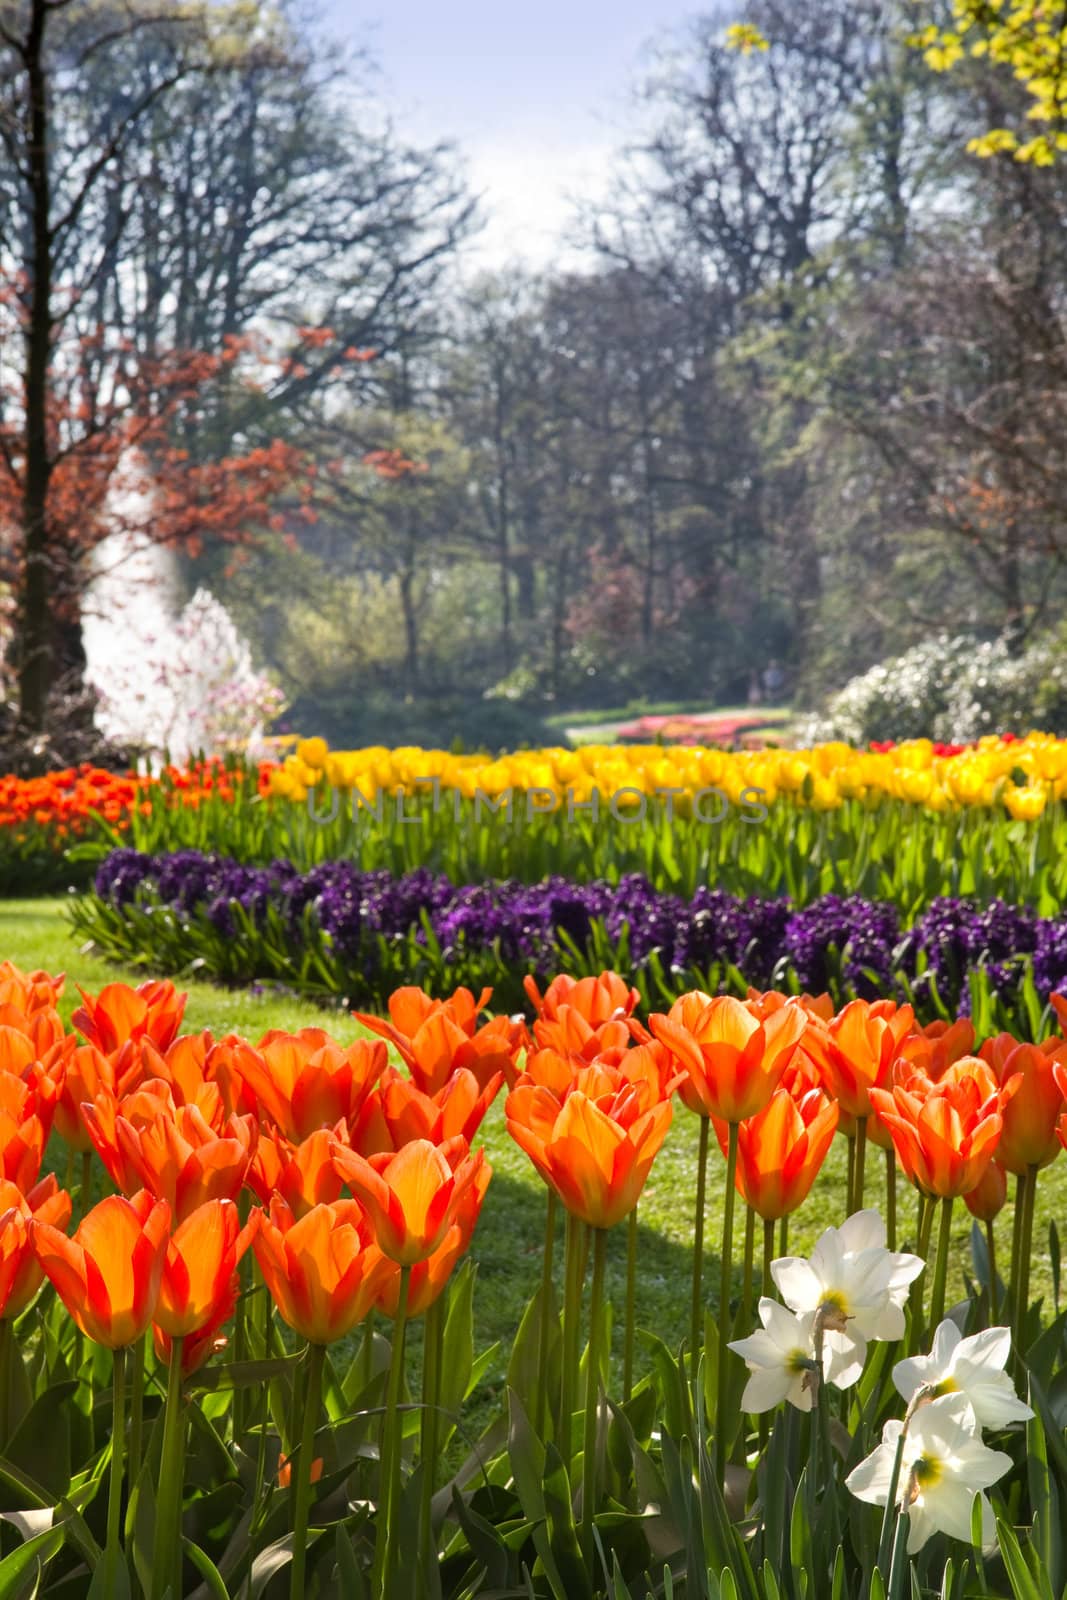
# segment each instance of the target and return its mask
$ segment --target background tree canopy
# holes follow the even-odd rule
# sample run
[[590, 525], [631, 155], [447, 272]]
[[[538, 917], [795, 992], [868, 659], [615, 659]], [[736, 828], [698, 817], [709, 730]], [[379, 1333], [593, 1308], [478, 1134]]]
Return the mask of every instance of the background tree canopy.
[[[536, 737], [540, 711], [660, 699], [743, 700], [773, 660], [798, 699], [813, 702], [873, 664], [944, 632], [1021, 654], [1053, 629], [1067, 589], [1067, 479], [1061, 443], [1067, 412], [1067, 189], [1058, 130], [1062, 7], [878, 0], [758, 0], [718, 7], [655, 44], [608, 203], [575, 215], [583, 268], [470, 275], [463, 250], [479, 219], [455, 150], [412, 147], [392, 129], [367, 62], [344, 59], [289, 6], [124, 4], [5, 0], [0, 3], [0, 451], [0, 548], [12, 619], [9, 692], [39, 725], [62, 670], [78, 672], [78, 605], [110, 475], [133, 436], [163, 488], [158, 534], [179, 551], [189, 591], [205, 583], [223, 598], [301, 716], [335, 739], [469, 736]], [[72, 493], [70, 458], [91, 459]]]

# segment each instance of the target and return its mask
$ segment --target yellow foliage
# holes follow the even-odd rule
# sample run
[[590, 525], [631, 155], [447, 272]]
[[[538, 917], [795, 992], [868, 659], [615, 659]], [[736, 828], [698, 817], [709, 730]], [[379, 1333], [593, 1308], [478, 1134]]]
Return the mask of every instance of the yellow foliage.
[[746, 56], [756, 51], [768, 51], [769, 43], [754, 24], [737, 22], [731, 25], [726, 30], [725, 41], [727, 48], [735, 50]]
[[[920, 51], [933, 71], [949, 71], [964, 59], [985, 59], [1008, 68], [1033, 100], [1026, 119], [1052, 125], [1047, 130], [1023, 142], [1007, 129], [994, 129], [970, 141], [967, 148], [973, 154], [984, 158], [1007, 153], [1017, 161], [1048, 167], [1067, 146], [1067, 140], [1058, 125], [1063, 123], [1063, 106], [1067, 98], [1067, 6], [1060, 0], [1015, 0], [1009, 6], [1005, 0], [951, 0], [952, 26], [928, 25], [912, 34], [909, 42]], [[930, 0], [916, 0], [926, 6]]]

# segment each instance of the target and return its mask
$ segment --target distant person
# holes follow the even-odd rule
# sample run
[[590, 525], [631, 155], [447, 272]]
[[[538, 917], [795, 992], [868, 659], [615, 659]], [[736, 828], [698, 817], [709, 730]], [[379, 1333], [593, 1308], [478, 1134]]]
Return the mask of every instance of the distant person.
[[773, 704], [780, 699], [785, 683], [785, 675], [776, 658], [771, 658], [763, 674], [763, 685], [767, 702]]
[[754, 707], [760, 705], [762, 698], [759, 674], [754, 668], [750, 675], [747, 699], [748, 705]]

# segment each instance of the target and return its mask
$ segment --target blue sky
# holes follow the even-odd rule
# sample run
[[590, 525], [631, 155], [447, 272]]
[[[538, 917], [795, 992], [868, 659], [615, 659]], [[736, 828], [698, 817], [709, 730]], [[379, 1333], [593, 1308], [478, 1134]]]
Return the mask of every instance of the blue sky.
[[697, 0], [493, 0], [324, 0], [325, 20], [332, 33], [369, 46], [384, 72], [383, 93], [401, 128], [420, 140], [450, 137], [464, 150], [473, 187], [485, 192], [484, 208], [490, 220], [477, 252], [486, 265], [518, 257], [542, 264], [557, 254], [559, 232], [568, 217], [567, 194], [597, 192], [608, 180], [611, 152], [623, 141], [628, 125], [628, 96], [649, 43], [675, 31], [700, 8]]

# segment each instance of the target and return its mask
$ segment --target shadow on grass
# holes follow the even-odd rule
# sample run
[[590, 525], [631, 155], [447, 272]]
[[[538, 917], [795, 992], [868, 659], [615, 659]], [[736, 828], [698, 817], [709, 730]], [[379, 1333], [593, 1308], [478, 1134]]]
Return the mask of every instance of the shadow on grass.
[[[500, 1393], [510, 1351], [526, 1305], [538, 1287], [542, 1270], [546, 1208], [546, 1191], [496, 1171], [489, 1187], [469, 1254], [477, 1266], [474, 1299], [476, 1338], [478, 1349], [498, 1340], [502, 1348], [485, 1382], [486, 1399]], [[638, 1223], [635, 1325], [653, 1332], [675, 1352], [683, 1338], [688, 1338], [691, 1292], [692, 1248], [669, 1240], [655, 1228]], [[616, 1364], [621, 1363], [622, 1325], [625, 1304], [628, 1230], [625, 1221], [609, 1232], [605, 1289], [612, 1308], [613, 1348]], [[720, 1269], [718, 1252], [705, 1248], [703, 1270], [704, 1302], [707, 1309], [715, 1310]], [[554, 1279], [557, 1296], [562, 1294], [563, 1214], [558, 1212], [554, 1257]], [[637, 1372], [649, 1364], [638, 1346]], [[735, 1271], [735, 1294], [741, 1290], [740, 1268]]]

